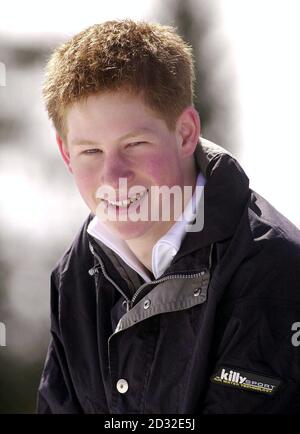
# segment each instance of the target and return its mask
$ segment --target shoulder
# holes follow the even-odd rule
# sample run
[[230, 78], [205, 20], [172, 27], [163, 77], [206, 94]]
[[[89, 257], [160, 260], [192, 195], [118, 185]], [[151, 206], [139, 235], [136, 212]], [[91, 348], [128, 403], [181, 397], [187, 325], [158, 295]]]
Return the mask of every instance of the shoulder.
[[229, 268], [234, 262], [230, 274], [231, 278], [224, 298], [241, 302], [259, 300], [259, 304], [266, 300], [281, 304], [285, 301], [289, 303], [296, 303], [300, 310], [300, 232], [298, 228], [278, 211], [265, 199], [256, 192], [251, 191], [249, 202], [233, 240], [230, 242], [231, 260], [226, 262]]
[[70, 278], [71, 276], [75, 279], [79, 277], [81, 273], [86, 273], [87, 269], [93, 266], [93, 258], [91, 253], [89, 249], [87, 229], [90, 222], [94, 216], [91, 212], [85, 220], [78, 231], [73, 240], [71, 244], [66, 250], [58, 261], [56, 265], [52, 271], [52, 278], [58, 287], [61, 285], [61, 281]]
[[[257, 247], [265, 259], [269, 258], [267, 265], [278, 268], [276, 269], [285, 275], [285, 270], [293, 270], [300, 274], [300, 230], [265, 199], [257, 193], [252, 190], [250, 203], [248, 208], [249, 224], [253, 245]], [[298, 265], [297, 269], [294, 268]]]

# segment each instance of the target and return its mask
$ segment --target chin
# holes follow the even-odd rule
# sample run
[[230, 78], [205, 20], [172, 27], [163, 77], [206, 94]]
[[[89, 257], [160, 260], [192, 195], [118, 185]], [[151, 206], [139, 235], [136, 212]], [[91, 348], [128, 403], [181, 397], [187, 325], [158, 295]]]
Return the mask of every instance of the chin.
[[127, 240], [136, 239], [143, 236], [149, 229], [149, 223], [145, 222], [120, 222], [108, 225], [109, 230], [115, 235], [119, 238], [123, 240]]

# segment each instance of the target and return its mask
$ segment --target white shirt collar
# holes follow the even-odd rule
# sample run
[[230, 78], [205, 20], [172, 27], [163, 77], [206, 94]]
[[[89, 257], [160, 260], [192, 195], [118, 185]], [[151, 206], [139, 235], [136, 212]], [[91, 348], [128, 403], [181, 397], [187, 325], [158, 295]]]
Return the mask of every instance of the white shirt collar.
[[[182, 215], [174, 224], [165, 235], [164, 235], [157, 241], [152, 250], [152, 272], [157, 279], [165, 271], [172, 261], [173, 257], [176, 255], [180, 248], [182, 241], [186, 234], [186, 226], [193, 221], [203, 193], [203, 189], [200, 189], [198, 195], [195, 190]], [[204, 187], [206, 181], [201, 172], [198, 175], [196, 185], [198, 187]]]
[[[186, 225], [193, 221], [197, 209], [203, 193], [203, 189], [197, 190], [201, 193], [197, 193], [195, 188], [193, 195], [180, 218], [174, 224], [165, 235], [164, 235], [157, 241], [152, 250], [152, 271], [155, 278], [160, 277], [170, 264], [172, 260], [179, 250], [183, 239], [186, 233]], [[125, 241], [120, 239], [114, 234], [100, 221], [96, 215], [88, 225], [87, 232], [92, 236], [99, 240], [121, 257], [129, 266], [142, 276], [143, 279], [147, 282], [151, 281], [148, 270], [137, 258], [127, 245]], [[200, 171], [197, 178], [196, 186], [200, 187], [204, 187], [206, 180]]]

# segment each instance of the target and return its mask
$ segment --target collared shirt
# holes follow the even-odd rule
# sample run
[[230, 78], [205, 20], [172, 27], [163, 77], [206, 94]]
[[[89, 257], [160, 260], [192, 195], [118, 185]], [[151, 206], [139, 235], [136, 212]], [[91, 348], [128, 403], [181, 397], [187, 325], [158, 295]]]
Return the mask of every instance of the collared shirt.
[[[166, 270], [179, 250], [183, 239], [186, 233], [186, 226], [194, 220], [203, 192], [203, 188], [206, 181], [201, 171], [198, 175], [195, 189], [192, 197], [189, 201], [184, 211], [167, 233], [157, 241], [152, 250], [152, 272], [156, 279]], [[120, 239], [107, 228], [99, 219], [96, 214], [87, 229], [87, 232], [113, 250], [118, 255], [147, 282], [151, 281], [148, 270], [138, 259], [130, 249], [124, 240]]]

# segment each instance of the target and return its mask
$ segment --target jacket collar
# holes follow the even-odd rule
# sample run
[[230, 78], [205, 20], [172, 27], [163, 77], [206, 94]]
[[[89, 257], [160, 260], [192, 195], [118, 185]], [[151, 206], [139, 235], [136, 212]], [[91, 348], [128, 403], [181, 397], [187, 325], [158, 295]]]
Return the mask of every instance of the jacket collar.
[[187, 232], [179, 251], [173, 259], [172, 265], [178, 266], [177, 262], [193, 252], [202, 248], [207, 251], [207, 248], [212, 244], [232, 237], [237, 227], [250, 195], [249, 184], [249, 179], [233, 155], [223, 148], [201, 137], [195, 151], [195, 159], [197, 167], [201, 170], [206, 179], [203, 196], [204, 216], [203, 229], [197, 232]]

